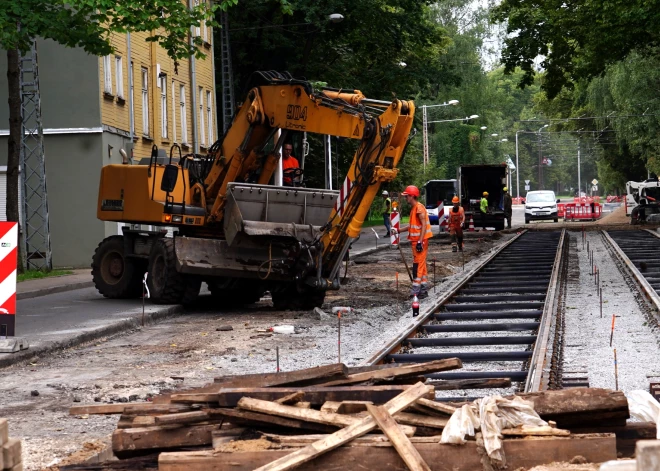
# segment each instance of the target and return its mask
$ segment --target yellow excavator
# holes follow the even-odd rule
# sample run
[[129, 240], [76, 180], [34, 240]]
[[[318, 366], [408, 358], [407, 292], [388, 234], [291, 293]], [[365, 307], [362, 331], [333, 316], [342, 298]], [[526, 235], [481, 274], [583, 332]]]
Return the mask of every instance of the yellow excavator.
[[[327, 290], [339, 289], [339, 272], [351, 242], [356, 238], [382, 183], [392, 181], [410, 140], [415, 108], [411, 101], [384, 101], [368, 99], [359, 90], [344, 90], [325, 87], [316, 88], [309, 82], [274, 72], [255, 72], [251, 78], [246, 98], [223, 137], [211, 147], [207, 155], [182, 155], [179, 147], [170, 148], [169, 158], [154, 148], [150, 159], [142, 165], [109, 165], [102, 168], [97, 211], [99, 220], [126, 223], [122, 235], [110, 236], [100, 243], [93, 257], [92, 268], [93, 280], [99, 292], [109, 298], [140, 297], [144, 272], [152, 301], [161, 304], [191, 303], [196, 299], [203, 281], [221, 305], [253, 303], [269, 290], [276, 308], [307, 309], [322, 305]], [[280, 148], [296, 134], [302, 132], [336, 136], [359, 140], [359, 145], [342, 188], [336, 191], [295, 186], [275, 186], [271, 184], [280, 156]], [[300, 180], [303, 169], [294, 169], [288, 180]], [[158, 226], [157, 230], [139, 230], [143, 225]], [[167, 227], [175, 227], [174, 237], [167, 237]]]

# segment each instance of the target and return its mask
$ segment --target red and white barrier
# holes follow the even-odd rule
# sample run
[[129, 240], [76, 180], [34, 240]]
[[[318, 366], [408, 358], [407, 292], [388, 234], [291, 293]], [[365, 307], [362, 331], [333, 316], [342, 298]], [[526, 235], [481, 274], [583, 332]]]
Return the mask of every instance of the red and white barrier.
[[398, 211], [393, 211], [390, 215], [391, 228], [396, 230], [396, 235], [390, 231], [390, 237], [391, 245], [398, 245], [399, 241], [400, 217]]
[[595, 220], [601, 217], [602, 211], [602, 206], [597, 203], [593, 203], [593, 211], [592, 208], [592, 204], [582, 204], [570, 203], [565, 205], [565, 211], [564, 218], [566, 221], [577, 220]]
[[340, 189], [340, 193], [334, 207], [338, 217], [341, 217], [343, 209], [345, 205], [349, 195], [351, 189], [354, 183], [347, 176], [344, 181], [342, 186]]
[[17, 271], [18, 239], [18, 224], [15, 222], [0, 222], [0, 353], [13, 353], [28, 348], [28, 343], [21, 339], [15, 339], [16, 317], [16, 293]]

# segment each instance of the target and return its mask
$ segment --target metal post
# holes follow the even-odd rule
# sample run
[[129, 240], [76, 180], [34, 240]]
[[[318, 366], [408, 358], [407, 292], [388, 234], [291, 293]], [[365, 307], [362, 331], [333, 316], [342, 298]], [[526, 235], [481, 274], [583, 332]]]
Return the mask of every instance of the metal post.
[[578, 144], [577, 164], [578, 168], [578, 198], [582, 197], [581, 196], [581, 175], [580, 146], [579, 141]]
[[[274, 182], [275, 186], [283, 186], [283, 174], [282, 159], [281, 155], [276, 165], [274, 175]], [[273, 139], [273, 145], [276, 146], [281, 134], [281, 129], [275, 132]]]
[[276, 346], [276, 372], [279, 373], [280, 371], [280, 359], [279, 350], [279, 346]]
[[22, 199], [23, 209], [22, 232], [25, 249], [25, 269], [52, 269], [52, 256], [49, 227], [49, 217], [42, 121], [41, 116], [37, 51], [36, 42], [33, 42], [30, 49], [19, 59], [20, 75], [22, 132], [21, 137], [20, 162], [20, 180], [22, 184]]
[[516, 168], [517, 190], [517, 198], [520, 198], [520, 177], [519, 156], [519, 152], [518, 135], [519, 131], [517, 131], [515, 136], [516, 138]]
[[423, 112], [423, 166], [425, 171], [427, 163], [429, 162], [429, 157], [428, 134], [428, 127], [427, 110], [427, 106], [423, 104], [422, 108]]
[[324, 140], [325, 160], [325, 188], [332, 191], [332, 161], [331, 140], [331, 136], [327, 135]]

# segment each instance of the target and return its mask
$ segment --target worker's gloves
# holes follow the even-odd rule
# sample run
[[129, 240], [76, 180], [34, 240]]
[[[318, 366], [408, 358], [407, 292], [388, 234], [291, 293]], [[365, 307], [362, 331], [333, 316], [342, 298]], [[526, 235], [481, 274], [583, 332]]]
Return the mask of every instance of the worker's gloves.
[[416, 246], [416, 250], [419, 254], [420, 253], [423, 251], [423, 247], [422, 242], [417, 242]]
[[390, 231], [391, 234], [395, 236], [399, 233], [398, 232], [396, 228], [391, 228]]

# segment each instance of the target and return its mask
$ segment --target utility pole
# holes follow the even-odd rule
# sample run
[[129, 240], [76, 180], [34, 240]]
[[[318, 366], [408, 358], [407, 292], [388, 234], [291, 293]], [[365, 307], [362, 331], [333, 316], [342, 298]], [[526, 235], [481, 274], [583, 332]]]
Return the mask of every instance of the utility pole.
[[52, 270], [52, 256], [50, 239], [48, 202], [46, 184], [45, 153], [44, 148], [40, 101], [39, 79], [36, 42], [33, 42], [30, 49], [23, 55], [19, 59], [21, 98], [21, 118], [22, 122], [20, 164], [20, 180], [22, 187], [23, 212], [22, 217], [22, 243], [25, 248], [25, 269]]
[[424, 171], [426, 170], [426, 166], [429, 161], [428, 131], [427, 110], [427, 106], [423, 104], [422, 108], [423, 112], [423, 159]]
[[581, 196], [581, 173], [580, 148], [580, 140], [578, 136], [578, 151], [577, 156], [578, 176], [578, 198], [582, 197]]

